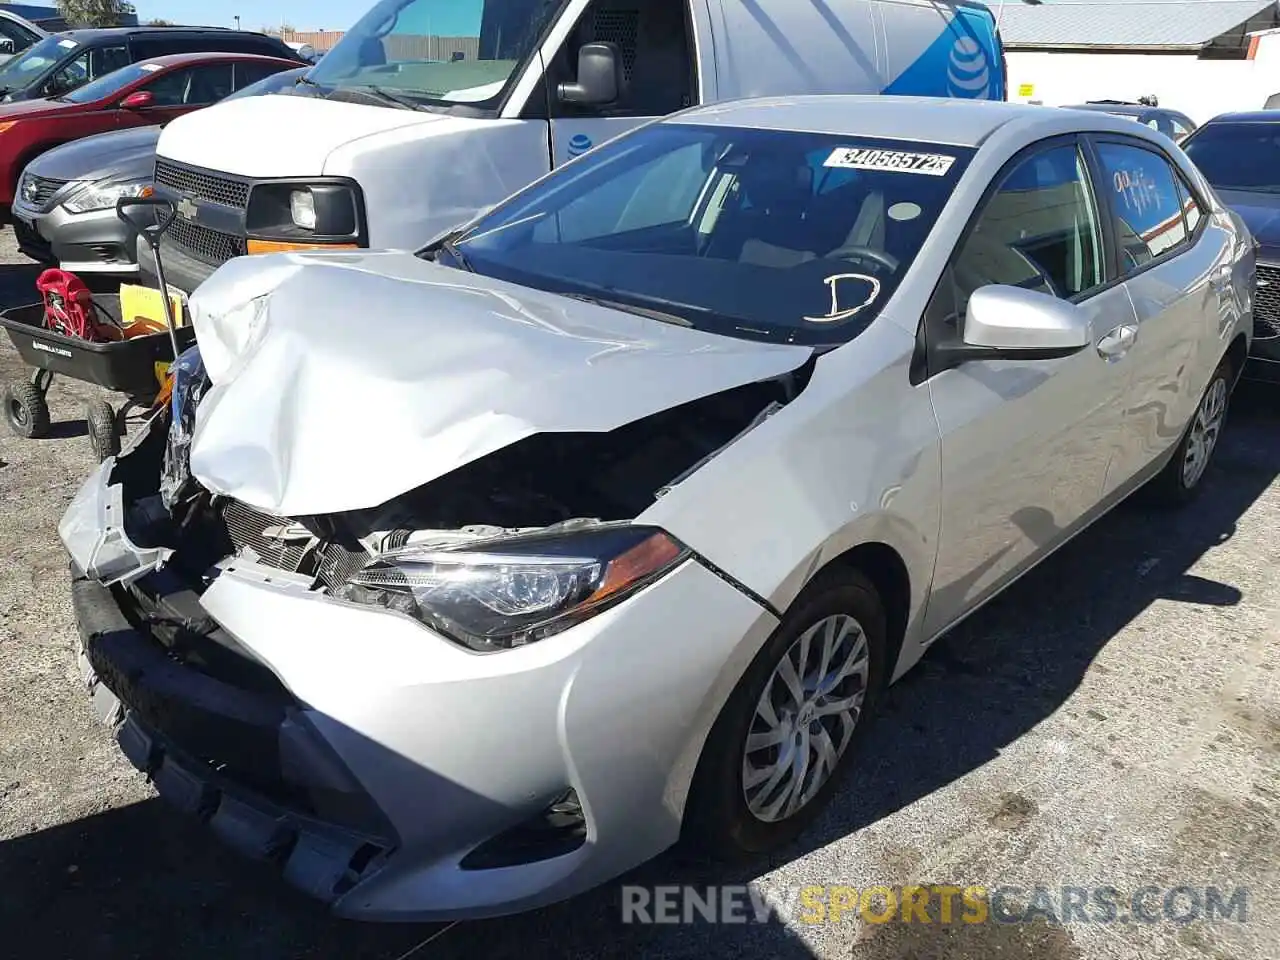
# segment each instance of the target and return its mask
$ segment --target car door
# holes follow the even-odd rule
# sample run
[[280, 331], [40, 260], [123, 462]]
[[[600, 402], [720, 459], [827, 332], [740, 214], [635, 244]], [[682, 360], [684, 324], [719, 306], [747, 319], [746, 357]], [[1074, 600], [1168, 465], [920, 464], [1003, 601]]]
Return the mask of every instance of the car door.
[[1095, 345], [1068, 357], [1050, 360], [982, 360], [935, 372], [932, 359], [927, 380], [941, 435], [943, 500], [938, 555], [926, 633], [943, 629], [1064, 541], [1097, 511], [1109, 463], [1121, 431], [1121, 404], [1129, 384], [1125, 343], [1136, 322], [1127, 292], [1113, 280], [1101, 207], [1081, 142], [1067, 137], [1039, 144], [1011, 161], [981, 204], [942, 278], [925, 316], [926, 343], [962, 336], [967, 300], [975, 290], [994, 283], [1031, 289], [1075, 304], [1089, 320]]
[[[610, 139], [653, 119], [689, 107], [696, 101], [696, 84], [688, 0], [592, 0], [547, 68], [547, 110], [550, 115], [553, 164], [560, 165]], [[620, 62], [621, 84], [617, 98], [609, 103], [587, 104], [563, 92], [579, 83], [579, 53], [585, 44], [610, 43], [616, 48]]]
[[1133, 380], [1125, 405], [1125, 438], [1111, 467], [1106, 487], [1112, 491], [1127, 484], [1177, 443], [1226, 347], [1221, 338], [1222, 327], [1235, 318], [1230, 312], [1232, 238], [1203, 214], [1206, 207], [1166, 153], [1147, 140], [1118, 136], [1094, 137], [1094, 147], [1112, 218], [1122, 278], [1134, 305], [1138, 326], [1131, 354]]

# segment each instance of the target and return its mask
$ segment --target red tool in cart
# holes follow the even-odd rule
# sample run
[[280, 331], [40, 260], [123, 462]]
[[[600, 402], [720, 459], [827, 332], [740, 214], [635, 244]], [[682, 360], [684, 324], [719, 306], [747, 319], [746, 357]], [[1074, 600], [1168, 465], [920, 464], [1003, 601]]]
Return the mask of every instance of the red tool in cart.
[[[5, 328], [24, 362], [34, 369], [30, 377], [7, 384], [3, 394], [4, 415], [12, 431], [19, 436], [34, 439], [48, 436], [52, 425], [46, 396], [56, 375], [91, 383], [125, 394], [128, 399], [118, 413], [105, 399], [89, 402], [85, 414], [92, 449], [101, 461], [118, 453], [130, 411], [151, 408], [168, 393], [168, 367], [177, 355], [194, 343], [194, 331], [188, 326], [179, 324], [170, 296], [162, 296], [167, 330], [128, 336], [129, 318], [122, 317], [119, 295], [93, 295], [76, 276], [60, 271], [48, 271], [38, 280], [42, 301], [0, 313], [0, 326]], [[154, 249], [162, 290], [167, 290], [159, 257], [160, 238], [173, 222], [175, 211], [172, 202], [157, 198], [122, 198], [117, 205], [117, 214]]]

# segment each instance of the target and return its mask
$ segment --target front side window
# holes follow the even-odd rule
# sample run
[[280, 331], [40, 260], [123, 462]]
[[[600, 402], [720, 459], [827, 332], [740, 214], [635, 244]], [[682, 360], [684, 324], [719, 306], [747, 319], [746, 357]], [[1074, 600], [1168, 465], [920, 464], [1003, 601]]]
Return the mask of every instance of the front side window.
[[1133, 145], [1104, 142], [1097, 146], [1114, 215], [1125, 272], [1133, 272], [1152, 260], [1176, 249], [1189, 240], [1175, 173], [1166, 159], [1152, 150]]
[[317, 65], [308, 77], [322, 88], [379, 91], [419, 104], [477, 104], [496, 100], [508, 86], [521, 62], [535, 51], [545, 29], [560, 7], [551, 0], [383, 0], [372, 8]]
[[973, 152], [964, 148], [805, 133], [663, 123], [612, 142], [497, 207], [456, 241], [459, 266], [532, 287], [648, 312], [674, 323], [745, 338], [814, 345], [844, 342], [857, 336], [879, 314], [909, 269]]
[[207, 105], [221, 100], [231, 92], [232, 66], [229, 62], [191, 67], [173, 71], [158, 78], [143, 88], [152, 94], [154, 107], [174, 107]]
[[89, 49], [69, 61], [52, 74], [46, 84], [46, 90], [49, 96], [63, 96], [98, 78], [104, 78], [129, 64], [128, 49], [123, 46]]
[[132, 84], [145, 78], [158, 68], [153, 64], [133, 64], [98, 78], [65, 95], [64, 99], [77, 103], [90, 103], [116, 95]]
[[998, 284], [1022, 287], [1067, 300], [1080, 296], [1105, 283], [1101, 222], [1085, 164], [1076, 145], [1062, 145], [1023, 159], [1005, 176], [985, 206], [953, 260], [951, 272], [958, 316], [963, 316], [970, 295], [982, 286]]

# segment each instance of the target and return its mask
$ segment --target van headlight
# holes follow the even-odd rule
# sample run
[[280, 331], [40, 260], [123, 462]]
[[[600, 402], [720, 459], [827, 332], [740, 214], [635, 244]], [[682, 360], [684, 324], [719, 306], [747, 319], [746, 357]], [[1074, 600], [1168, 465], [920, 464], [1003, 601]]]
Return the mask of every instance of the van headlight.
[[248, 253], [264, 253], [291, 249], [354, 248], [365, 245], [363, 194], [356, 183], [342, 178], [316, 178], [303, 181], [289, 180], [255, 182], [251, 189], [245, 216]]
[[306, 230], [315, 231], [317, 222], [317, 218], [314, 194], [309, 189], [293, 190], [290, 196], [290, 206], [291, 214], [294, 225]]
[[657, 528], [616, 525], [551, 535], [525, 535], [461, 544], [414, 544], [378, 556], [333, 594], [339, 599], [382, 607], [412, 616], [472, 650], [487, 652], [509, 649], [544, 639], [600, 613], [658, 579], [690, 557], [687, 548]]

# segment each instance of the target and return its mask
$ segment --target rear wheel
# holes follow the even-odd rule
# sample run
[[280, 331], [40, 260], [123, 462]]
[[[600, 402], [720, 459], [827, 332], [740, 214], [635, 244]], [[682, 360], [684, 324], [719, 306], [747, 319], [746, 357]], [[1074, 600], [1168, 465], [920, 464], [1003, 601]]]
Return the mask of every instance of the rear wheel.
[[1199, 495], [1207, 472], [1224, 428], [1234, 381], [1234, 373], [1230, 360], [1224, 359], [1212, 376], [1193, 417], [1173, 457], [1160, 474], [1151, 482], [1150, 493], [1157, 502], [1167, 505], [1178, 506], [1189, 502]]
[[826, 807], [862, 741], [886, 676], [885, 612], [873, 586], [856, 571], [842, 571], [822, 576], [797, 600], [730, 696], [704, 747], [686, 813], [684, 835], [689, 844], [722, 859], [738, 859], [776, 849], [793, 841]]
[[25, 439], [38, 439], [47, 435], [51, 426], [50, 414], [44, 393], [33, 383], [27, 379], [10, 383], [6, 388], [4, 394], [4, 407], [6, 419], [13, 433]]

